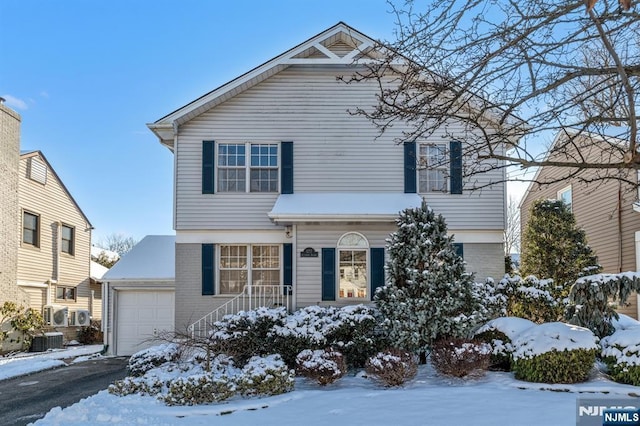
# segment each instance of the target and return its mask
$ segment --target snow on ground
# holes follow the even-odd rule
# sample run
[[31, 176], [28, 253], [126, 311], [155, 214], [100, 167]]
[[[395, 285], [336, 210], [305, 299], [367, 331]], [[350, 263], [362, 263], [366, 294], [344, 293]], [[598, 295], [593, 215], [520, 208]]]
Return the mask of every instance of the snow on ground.
[[87, 346], [68, 347], [67, 349], [51, 350], [47, 352], [33, 353], [20, 353], [10, 357], [0, 357], [0, 380], [6, 379], [67, 365], [62, 359], [75, 358], [74, 362], [90, 359], [88, 356], [101, 352], [104, 345], [89, 345]]
[[125, 397], [115, 396], [103, 391], [65, 409], [55, 408], [34, 425], [99, 425], [104, 424], [159, 425], [298, 425], [303, 423], [307, 426], [333, 424], [374, 425], [445, 425], [472, 424], [480, 426], [502, 424], [572, 426], [576, 424], [576, 398], [589, 398], [607, 391], [607, 396], [640, 395], [640, 388], [613, 383], [597, 372], [588, 383], [569, 385], [551, 385], [516, 381], [512, 373], [490, 372], [481, 379], [457, 379], [440, 377], [430, 366], [421, 366], [417, 377], [403, 388], [388, 389], [380, 387], [377, 383], [360, 375], [346, 377], [325, 388], [301, 378], [296, 378], [296, 391], [272, 397], [245, 399], [237, 397], [224, 403], [189, 407], [167, 406], [153, 397], [133, 395]]

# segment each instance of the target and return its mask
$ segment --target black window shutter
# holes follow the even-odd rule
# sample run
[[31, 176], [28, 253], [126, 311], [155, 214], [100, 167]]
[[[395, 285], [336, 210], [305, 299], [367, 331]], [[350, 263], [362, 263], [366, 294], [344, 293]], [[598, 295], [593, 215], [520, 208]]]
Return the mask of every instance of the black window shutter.
[[213, 244], [202, 244], [202, 295], [214, 295], [215, 293], [214, 267], [215, 249]]
[[292, 294], [293, 276], [293, 248], [292, 244], [288, 243], [283, 245], [283, 292], [285, 295]]
[[281, 194], [294, 194], [293, 169], [293, 142], [281, 142]]
[[322, 301], [335, 301], [336, 284], [335, 275], [335, 248], [322, 248]]
[[416, 151], [416, 142], [404, 142], [404, 193], [417, 193], [417, 185], [416, 166], [417, 162]]
[[382, 287], [385, 283], [384, 265], [385, 263], [385, 248], [370, 248], [371, 272], [371, 300], [375, 299], [374, 298], [375, 292], [377, 288]]
[[459, 257], [464, 258], [464, 250], [463, 243], [453, 243], [454, 249], [456, 253]]
[[460, 141], [450, 141], [450, 189], [451, 194], [462, 194], [462, 145]]
[[215, 191], [215, 141], [203, 141], [202, 146], [202, 194], [213, 194]]

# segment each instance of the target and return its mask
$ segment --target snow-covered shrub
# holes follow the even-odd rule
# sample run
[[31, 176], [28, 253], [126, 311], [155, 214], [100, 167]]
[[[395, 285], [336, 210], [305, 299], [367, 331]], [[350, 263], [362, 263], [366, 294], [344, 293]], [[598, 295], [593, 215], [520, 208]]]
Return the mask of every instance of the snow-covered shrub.
[[480, 303], [474, 296], [472, 275], [466, 272], [463, 259], [457, 255], [453, 242], [453, 238], [447, 234], [447, 227], [444, 219], [441, 215], [437, 215], [423, 202], [422, 207], [405, 209], [396, 221], [397, 229], [387, 241], [389, 260], [386, 266], [388, 273], [388, 282], [375, 292], [375, 302], [385, 320], [390, 339], [394, 344], [402, 349], [424, 353], [435, 340], [445, 337], [454, 337], [466, 335], [478, 321], [476, 314], [480, 309]]
[[332, 321], [331, 315], [329, 313], [337, 308], [328, 308], [317, 306], [310, 306], [299, 310], [288, 316], [282, 325], [275, 325], [270, 333], [272, 339], [274, 352], [280, 354], [286, 363], [291, 367], [295, 367], [297, 354], [306, 349], [318, 349], [328, 346], [326, 335]]
[[394, 349], [378, 353], [367, 360], [366, 367], [367, 372], [385, 384], [385, 386], [401, 386], [407, 381], [413, 379], [417, 373], [417, 362], [415, 356], [408, 352]]
[[180, 377], [172, 381], [168, 385], [168, 391], [161, 399], [168, 405], [191, 405], [204, 404], [223, 401], [235, 395], [236, 387], [234, 381], [224, 376], [216, 376], [209, 373], [205, 373], [198, 375], [193, 375], [186, 377]]
[[326, 335], [327, 343], [342, 353], [349, 367], [360, 368], [364, 367], [367, 359], [387, 345], [384, 334], [379, 332], [380, 321], [374, 308], [370, 306], [360, 305], [355, 305], [335, 309], [330, 316], [332, 321], [327, 328]]
[[571, 323], [591, 329], [597, 336], [602, 337], [609, 335], [615, 331], [611, 321], [619, 316], [615, 311], [615, 305], [610, 301], [616, 301], [618, 305], [623, 306], [632, 292], [640, 292], [640, 272], [628, 272], [619, 274], [600, 274], [583, 277], [578, 279], [571, 288], [569, 295], [570, 305], [566, 315]]
[[284, 320], [282, 324], [275, 325], [270, 333], [272, 344], [272, 352], [280, 354], [290, 367], [296, 366], [296, 356], [305, 349], [320, 349], [332, 346], [344, 354], [349, 366], [362, 367], [368, 356], [378, 351], [385, 343], [384, 336], [380, 336], [377, 332], [379, 321], [373, 308], [362, 305], [357, 305], [339, 308], [329, 307], [311, 306], [298, 310]]
[[588, 329], [581, 327], [558, 322], [552, 322], [538, 325], [524, 330], [513, 343], [514, 348], [513, 357], [513, 370], [517, 379], [534, 382], [555, 383], [573, 383], [585, 381], [594, 365], [596, 353], [598, 352], [597, 337]]
[[640, 326], [630, 328], [617, 330], [611, 335], [603, 338], [600, 343], [602, 348], [601, 355], [609, 370], [609, 374], [615, 381], [636, 386], [640, 386]]
[[477, 313], [477, 317], [479, 322], [487, 321], [494, 318], [506, 316], [507, 314], [507, 297], [504, 293], [500, 291], [493, 278], [489, 277], [483, 282], [474, 282], [472, 286], [472, 291], [475, 299], [479, 301], [479, 310]]
[[143, 375], [148, 371], [163, 364], [177, 360], [181, 356], [182, 348], [179, 343], [164, 343], [139, 351], [131, 356], [128, 363], [128, 368], [130, 376], [138, 377]]
[[287, 313], [284, 307], [273, 309], [262, 307], [249, 311], [242, 311], [233, 315], [227, 315], [220, 321], [214, 323], [211, 332], [211, 340], [214, 352], [226, 354], [233, 357], [236, 362], [241, 365], [254, 356], [259, 356], [273, 353], [273, 342], [269, 335], [274, 326], [283, 324], [287, 317]]
[[514, 349], [512, 343], [521, 332], [536, 325], [531, 321], [526, 319], [514, 317], [501, 317], [490, 321], [485, 324], [476, 331], [474, 337], [479, 340], [489, 344], [492, 349], [490, 363], [490, 369], [494, 370], [511, 371], [512, 353]]
[[450, 338], [436, 341], [432, 348], [431, 355], [430, 354], [432, 364], [437, 371], [443, 374], [458, 377], [463, 377], [469, 375], [482, 375], [489, 366], [492, 349], [489, 344], [475, 340], [459, 338]]
[[537, 200], [530, 207], [529, 218], [523, 231], [521, 248], [522, 252], [520, 270], [523, 275], [531, 275], [553, 279], [555, 286], [550, 289], [555, 300], [560, 300], [567, 297], [571, 286], [580, 277], [598, 273], [601, 269], [596, 256], [588, 245], [585, 232], [576, 225], [575, 218], [568, 206], [560, 200]]
[[326, 385], [332, 383], [346, 374], [347, 368], [344, 356], [339, 352], [332, 349], [318, 350], [311, 350], [307, 349], [299, 353], [296, 358], [296, 370], [299, 375], [315, 380], [321, 385]]
[[241, 373], [237, 379], [238, 390], [242, 395], [249, 396], [265, 396], [282, 394], [293, 390], [295, 373], [289, 368], [280, 355], [275, 354], [263, 357], [255, 356], [251, 358], [243, 368]]
[[539, 279], [534, 276], [528, 276], [524, 279], [519, 276], [510, 276], [506, 275], [496, 286], [497, 291], [505, 295], [507, 299], [507, 306], [506, 310], [508, 316], [518, 317], [528, 319], [537, 323], [552, 322], [562, 319], [566, 304], [565, 299], [555, 299], [553, 288], [554, 290], [553, 280], [547, 279]]
[[109, 393], [119, 396], [125, 396], [133, 394], [148, 395], [158, 395], [162, 390], [164, 383], [158, 379], [146, 379], [142, 377], [126, 377], [121, 380], [116, 380], [113, 384], [109, 385], [108, 390]]

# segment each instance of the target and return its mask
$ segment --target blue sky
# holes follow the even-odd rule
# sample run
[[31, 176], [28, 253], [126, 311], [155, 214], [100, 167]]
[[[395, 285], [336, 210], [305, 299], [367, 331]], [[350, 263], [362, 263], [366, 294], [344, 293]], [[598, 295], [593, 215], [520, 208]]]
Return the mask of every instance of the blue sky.
[[94, 226], [93, 240], [97, 241], [112, 233], [122, 233], [139, 239], [148, 234], [172, 234], [172, 154], [158, 142], [146, 125], [340, 21], [345, 22], [373, 38], [390, 40], [393, 36], [394, 18], [385, 0], [262, 1], [254, 0], [213, 1], [197, 0], [116, 0], [82, 1], [0, 0], [0, 18], [3, 34], [0, 38], [0, 96], [7, 98], [6, 105], [22, 115], [21, 149], [43, 152]]

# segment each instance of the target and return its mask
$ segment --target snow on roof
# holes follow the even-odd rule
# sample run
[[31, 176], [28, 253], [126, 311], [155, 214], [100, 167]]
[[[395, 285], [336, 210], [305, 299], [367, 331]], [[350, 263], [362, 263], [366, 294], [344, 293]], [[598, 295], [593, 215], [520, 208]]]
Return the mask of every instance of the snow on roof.
[[96, 281], [100, 281], [107, 271], [110, 269], [92, 260], [90, 262], [90, 278]]
[[107, 250], [100, 247], [95, 246], [91, 246], [91, 254], [92, 258], [98, 258], [102, 252], [103, 253], [104, 253], [106, 257], [110, 260], [117, 260], [121, 257], [120, 256], [119, 254], [113, 251]]
[[103, 277], [102, 281], [125, 281], [130, 280], [135, 281], [150, 280], [148, 281], [167, 280], [175, 280], [175, 236], [164, 236], [154, 235], [152, 236], [146, 236], [118, 261]]
[[325, 220], [333, 221], [357, 219], [361, 221], [394, 220], [403, 209], [421, 207], [422, 199], [418, 194], [392, 193], [298, 193], [280, 195], [268, 216], [275, 220]]

